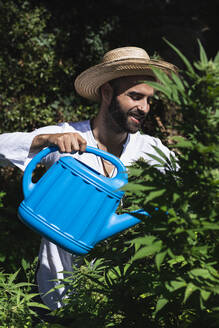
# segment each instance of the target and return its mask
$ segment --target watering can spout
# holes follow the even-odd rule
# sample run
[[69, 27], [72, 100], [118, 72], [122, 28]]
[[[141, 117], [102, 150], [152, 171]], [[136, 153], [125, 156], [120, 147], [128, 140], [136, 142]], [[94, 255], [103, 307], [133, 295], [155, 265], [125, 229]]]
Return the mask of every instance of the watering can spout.
[[[141, 222], [141, 220], [129, 213], [125, 213], [120, 215], [115, 214], [114, 212], [109, 218], [105, 225], [102, 229], [98, 237], [98, 242], [100, 242], [100, 241], [108, 238], [115, 234], [116, 234]], [[134, 213], [142, 214], [148, 216], [150, 215], [146, 212], [142, 210], [137, 210], [130, 213]]]

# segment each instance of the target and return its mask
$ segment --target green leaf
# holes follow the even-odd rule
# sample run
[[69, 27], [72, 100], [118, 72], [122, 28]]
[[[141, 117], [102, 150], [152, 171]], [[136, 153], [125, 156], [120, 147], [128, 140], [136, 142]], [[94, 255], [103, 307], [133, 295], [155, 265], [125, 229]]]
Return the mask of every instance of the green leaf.
[[180, 256], [173, 256], [175, 257], [169, 260], [168, 259], [168, 263], [171, 265], [169, 266], [173, 266], [175, 264], [181, 263], [185, 261], [185, 259], [183, 255], [178, 255]]
[[49, 310], [49, 308], [45, 305], [41, 303], [33, 302], [28, 302], [27, 305], [31, 307], [36, 307], [43, 308]]
[[192, 293], [196, 291], [198, 288], [199, 287], [197, 287], [192, 283], [188, 283], [188, 284], [185, 291], [183, 303], [185, 303], [189, 297], [190, 297]]
[[194, 146], [192, 142], [185, 139], [185, 138], [179, 136], [175, 136], [171, 138], [176, 141], [177, 141], [177, 144], [173, 146], [175, 147], [178, 148], [187, 148], [192, 149]]
[[165, 298], [162, 298], [158, 299], [156, 306], [155, 313], [156, 315], [169, 301], [169, 300]]
[[111, 270], [109, 270], [109, 275], [114, 278], [116, 276], [118, 278], [120, 278], [123, 274], [123, 270], [122, 266], [121, 268], [118, 266], [111, 268]]
[[149, 153], [145, 153], [150, 157], [153, 158], [153, 159], [161, 164], [162, 164], [163, 167], [166, 163], [167, 162], [163, 160], [159, 157], [155, 155]]
[[104, 276], [105, 280], [106, 283], [109, 288], [113, 288], [112, 287], [114, 283], [112, 278], [111, 280], [111, 277], [108, 275], [109, 274], [105, 272]]
[[201, 296], [204, 301], [207, 301], [211, 294], [211, 292], [201, 289], [200, 292]]
[[214, 62], [219, 64], [219, 53], [218, 51], [214, 59]]
[[159, 148], [155, 146], [152, 146], [157, 153], [167, 162], [169, 161], [169, 159], [165, 153]]
[[161, 190], [150, 192], [148, 196], [146, 198], [146, 203], [147, 203], [152, 200], [161, 196], [166, 192], [166, 189], [161, 189]]
[[219, 230], [219, 224], [215, 223], [205, 222], [206, 221], [202, 222], [203, 230]]
[[30, 267], [30, 263], [28, 262], [23, 258], [22, 257], [21, 264], [24, 270], [26, 270]]
[[205, 67], [208, 63], [208, 59], [205, 51], [199, 39], [198, 42], [200, 50], [200, 58], [201, 62]]
[[143, 237], [139, 237], [132, 240], [127, 243], [131, 243], [131, 245], [134, 245], [136, 250], [137, 250], [142, 246], [147, 245], [151, 245], [155, 242], [156, 238], [155, 236], [151, 235], [147, 235]]
[[180, 200], [180, 194], [178, 194], [174, 192], [173, 195], [173, 203], [175, 203], [179, 198]]
[[136, 260], [140, 259], [153, 255], [157, 252], [159, 252], [162, 246], [162, 242], [161, 241], [157, 241], [151, 245], [140, 248], [136, 253], [131, 259], [132, 261], [136, 261]]
[[171, 90], [165, 86], [157, 82], [148, 81], [147, 84], [151, 86], [157, 90], [163, 93], [170, 99], [171, 99]]
[[127, 263], [124, 268], [124, 275], [129, 275], [132, 271], [132, 264], [131, 263]]
[[167, 251], [163, 251], [163, 252], [156, 254], [155, 259], [155, 261], [158, 271], [160, 271], [160, 267], [162, 264], [164, 260], [167, 253]]
[[172, 154], [171, 152], [170, 155], [170, 160], [172, 168], [176, 171], [178, 167], [177, 164], [177, 160]]
[[206, 269], [201, 268], [198, 268], [194, 269], [190, 271], [189, 270], [189, 274], [190, 274], [195, 277], [199, 277], [198, 276], [203, 278], [204, 279], [211, 279], [213, 278], [209, 271]]
[[166, 283], [166, 288], [171, 292], [173, 292], [177, 290], [186, 286], [187, 285], [185, 281], [183, 280], [172, 280], [174, 281], [169, 281], [171, 282], [167, 285]]
[[163, 38], [166, 43], [177, 53], [182, 60], [186, 66], [189, 72], [193, 74], [191, 75], [195, 75], [195, 74], [194, 70], [192, 66], [186, 57], [182, 54], [180, 50], [178, 49], [172, 44], [168, 41], [166, 40], [168, 39]]
[[170, 86], [172, 85], [172, 81], [171, 80], [166, 73], [162, 70], [158, 68], [151, 66], [151, 68], [160, 82], [167, 88], [170, 90]]
[[18, 283], [17, 282], [16, 287], [21, 288], [22, 287], [33, 286], [35, 285], [27, 282], [20, 282], [22, 283]]
[[214, 294], [218, 294], [219, 296], [219, 284], [212, 287], [209, 287], [209, 291], [210, 289]]
[[179, 77], [179, 76], [172, 72], [171, 74], [172, 78], [176, 85], [179, 91], [184, 94], [185, 88], [180, 78]]
[[83, 273], [83, 275], [87, 277], [87, 278], [95, 283], [104, 289], [105, 289], [106, 286], [105, 285], [100, 279], [90, 275]]
[[9, 285], [14, 282], [14, 281], [17, 277], [20, 270], [19, 268], [19, 270], [14, 273], [15, 274], [10, 274], [9, 276], [8, 283]]
[[28, 301], [35, 297], [39, 295], [39, 293], [33, 293], [25, 295], [25, 300], [27, 301], [28, 299]]
[[156, 189], [155, 188], [150, 186], [146, 186], [138, 183], [133, 183], [131, 182], [129, 183], [123, 187], [123, 190], [127, 191], [138, 192], [152, 190]]
[[17, 293], [16, 301], [17, 305], [17, 307], [20, 302], [21, 297], [22, 295], [20, 290], [18, 288]]

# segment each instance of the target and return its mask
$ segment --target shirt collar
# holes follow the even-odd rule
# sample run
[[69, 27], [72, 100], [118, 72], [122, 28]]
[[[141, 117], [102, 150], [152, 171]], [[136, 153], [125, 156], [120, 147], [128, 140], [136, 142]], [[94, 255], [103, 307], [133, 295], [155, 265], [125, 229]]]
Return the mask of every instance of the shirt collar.
[[[93, 134], [91, 125], [90, 120], [88, 122], [91, 133], [91, 138], [92, 144], [95, 144], [97, 148], [98, 145], [96, 140]], [[124, 144], [123, 145], [123, 149], [122, 154], [123, 152], [126, 148], [130, 141], [130, 135], [129, 133]]]

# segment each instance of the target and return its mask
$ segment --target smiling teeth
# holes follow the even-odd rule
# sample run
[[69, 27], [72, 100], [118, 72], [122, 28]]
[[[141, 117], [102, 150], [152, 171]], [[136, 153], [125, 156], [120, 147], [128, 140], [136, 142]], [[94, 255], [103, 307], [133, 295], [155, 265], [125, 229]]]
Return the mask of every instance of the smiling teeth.
[[140, 121], [141, 119], [141, 117], [136, 117], [138, 116], [131, 115], [132, 117]]

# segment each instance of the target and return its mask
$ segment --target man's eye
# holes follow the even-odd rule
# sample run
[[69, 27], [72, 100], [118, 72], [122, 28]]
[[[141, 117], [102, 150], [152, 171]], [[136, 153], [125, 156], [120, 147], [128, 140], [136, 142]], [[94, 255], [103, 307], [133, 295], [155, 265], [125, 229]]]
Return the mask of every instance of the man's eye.
[[138, 96], [132, 96], [130, 97], [134, 100], [139, 100], [141, 98]]
[[134, 94], [129, 94], [129, 96], [130, 96], [132, 100], [140, 100], [142, 97], [142, 95]]

